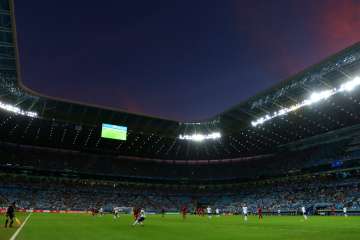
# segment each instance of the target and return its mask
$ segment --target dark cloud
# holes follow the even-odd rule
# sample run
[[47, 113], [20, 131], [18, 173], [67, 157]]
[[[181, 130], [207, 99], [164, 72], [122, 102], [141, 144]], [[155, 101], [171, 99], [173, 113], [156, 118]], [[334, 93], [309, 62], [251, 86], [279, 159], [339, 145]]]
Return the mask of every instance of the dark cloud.
[[16, 1], [16, 10], [22, 71], [25, 84], [46, 94], [118, 108], [129, 111], [188, 121], [206, 119], [234, 105], [338, 51], [360, 40], [360, 0], [279, 0], [275, 1], [263, 0], [208, 0], [198, 1], [186, 0], [178, 1], [154, 0], [114, 1], [108, 0], [106, 5], [93, 0], [87, 2], [66, 0], [50, 1]]
[[319, 14], [315, 20], [315, 24], [313, 24], [313, 32], [316, 46], [320, 54], [326, 54], [338, 51], [350, 45], [360, 41], [360, 1], [356, 0], [345, 0], [339, 1], [335, 0], [326, 1], [319, 6]]
[[278, 1], [274, 2], [266, 1], [255, 1], [248, 3], [250, 5], [238, 4], [238, 15], [240, 30], [244, 31], [244, 34], [259, 60], [257, 63], [264, 68], [263, 70], [278, 77], [283, 78], [290, 76], [334, 53], [359, 41], [360, 37], [360, 1], [354, 0], [327, 0], [322, 1]]

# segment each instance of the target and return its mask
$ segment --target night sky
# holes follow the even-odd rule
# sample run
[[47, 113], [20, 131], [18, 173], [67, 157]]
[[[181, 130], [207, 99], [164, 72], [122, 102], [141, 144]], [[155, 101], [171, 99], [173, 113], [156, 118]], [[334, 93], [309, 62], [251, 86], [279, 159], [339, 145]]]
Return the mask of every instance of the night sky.
[[257, 93], [338, 51], [360, 40], [360, 0], [300, 0], [296, 1], [286, 0], [268, 1], [242, 0], [130, 0], [95, 0], [57, 0], [47, 1], [39, 0], [25, 1], [17, 0], [15, 4], [22, 76], [25, 85], [45, 94], [68, 99], [114, 107], [132, 112], [185, 121], [206, 119], [235, 105]]

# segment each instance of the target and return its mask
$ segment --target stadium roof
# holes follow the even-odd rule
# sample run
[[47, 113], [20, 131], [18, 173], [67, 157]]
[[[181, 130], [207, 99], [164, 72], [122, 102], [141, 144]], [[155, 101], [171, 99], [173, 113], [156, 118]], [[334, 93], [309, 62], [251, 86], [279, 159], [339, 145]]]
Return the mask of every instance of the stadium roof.
[[[50, 147], [60, 149], [67, 149], [106, 154], [156, 159], [205, 160], [244, 158], [264, 154], [270, 154], [278, 150], [281, 146], [336, 130], [360, 124], [360, 106], [359, 89], [355, 88], [351, 91], [340, 91], [341, 86], [356, 79], [360, 74], [360, 42], [297, 74], [269, 89], [256, 95], [234, 107], [223, 112], [206, 121], [197, 123], [185, 123], [121, 111], [114, 109], [59, 99], [43, 95], [27, 88], [21, 81], [13, 3], [7, 0], [0, 0], [0, 141], [26, 145]], [[128, 141], [118, 141], [103, 139], [100, 135], [102, 123], [109, 123], [128, 127]], [[337, 93], [295, 110], [292, 106], [302, 103], [305, 100], [311, 98], [311, 94], [335, 89]], [[197, 142], [179, 139], [179, 135], [210, 134], [215, 132], [221, 133], [221, 138]], [[292, 107], [293, 111], [283, 114], [279, 114], [281, 110]], [[262, 124], [253, 126], [252, 122], [259, 120]]]

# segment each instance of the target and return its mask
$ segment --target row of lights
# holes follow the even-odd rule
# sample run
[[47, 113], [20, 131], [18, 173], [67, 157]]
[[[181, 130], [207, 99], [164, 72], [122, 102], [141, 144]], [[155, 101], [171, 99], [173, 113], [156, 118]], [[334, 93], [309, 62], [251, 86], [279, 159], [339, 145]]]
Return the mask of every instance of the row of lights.
[[360, 85], [360, 77], [355, 77], [354, 79], [341, 85], [339, 88], [335, 88], [328, 90], [326, 90], [319, 92], [312, 93], [310, 97], [297, 104], [291, 106], [287, 108], [284, 108], [278, 111], [266, 115], [251, 122], [251, 125], [254, 127], [263, 124], [263, 123], [280, 116], [286, 115], [287, 113], [295, 111], [300, 108], [311, 105], [320, 101], [325, 100], [334, 95], [343, 92], [349, 92], [353, 90], [355, 88]]
[[212, 132], [214, 133], [206, 134], [201, 134], [183, 135], [179, 135], [179, 139], [183, 140], [187, 140], [200, 142], [206, 140], [212, 139], [213, 140], [221, 138], [221, 134], [218, 132]]
[[36, 117], [39, 115], [35, 112], [29, 111], [25, 111], [15, 106], [1, 102], [0, 103], [0, 109], [1, 109], [21, 115], [35, 118]]

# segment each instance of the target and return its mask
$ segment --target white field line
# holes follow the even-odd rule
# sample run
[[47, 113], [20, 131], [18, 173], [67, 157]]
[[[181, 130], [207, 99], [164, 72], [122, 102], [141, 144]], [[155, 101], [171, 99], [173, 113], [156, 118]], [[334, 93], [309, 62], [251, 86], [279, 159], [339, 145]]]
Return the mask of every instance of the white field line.
[[26, 218], [19, 228], [17, 230], [12, 236], [9, 240], [15, 240], [18, 235], [30, 217], [31, 216], [31, 212]]

